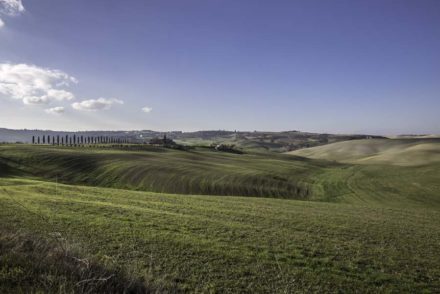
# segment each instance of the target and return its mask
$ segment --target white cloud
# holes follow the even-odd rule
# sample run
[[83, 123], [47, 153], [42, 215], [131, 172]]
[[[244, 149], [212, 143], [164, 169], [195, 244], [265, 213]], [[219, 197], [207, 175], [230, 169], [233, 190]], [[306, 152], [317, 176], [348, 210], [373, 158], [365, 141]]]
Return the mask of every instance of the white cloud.
[[7, 15], [14, 16], [24, 12], [25, 8], [24, 7], [21, 0], [0, 0], [0, 12]]
[[38, 67], [34, 65], [20, 64], [14, 64], [4, 63], [0, 65], [0, 94], [15, 99], [20, 99], [26, 104], [45, 104], [54, 100], [57, 101], [70, 100], [74, 99], [74, 94], [63, 89], [58, 89], [61, 87], [66, 87], [73, 83], [77, 83], [76, 79], [59, 70], [50, 69]]
[[52, 108], [46, 109], [45, 112], [49, 114], [59, 115], [60, 114], [64, 113], [65, 109], [64, 107], [54, 107]]
[[114, 98], [110, 99], [102, 98], [98, 98], [100, 99], [95, 99], [85, 100], [80, 102], [76, 102], [72, 104], [72, 107], [77, 110], [84, 111], [90, 111], [105, 110], [111, 108], [113, 104], [123, 104], [123, 101]]
[[148, 113], [152, 111], [152, 108], [150, 107], [143, 107], [142, 110], [143, 112]]
[[[21, 0], [0, 0], [0, 14], [4, 14], [10, 16], [14, 16], [18, 15], [23, 12], [25, 10]], [[5, 25], [4, 21], [0, 18], [0, 30]]]

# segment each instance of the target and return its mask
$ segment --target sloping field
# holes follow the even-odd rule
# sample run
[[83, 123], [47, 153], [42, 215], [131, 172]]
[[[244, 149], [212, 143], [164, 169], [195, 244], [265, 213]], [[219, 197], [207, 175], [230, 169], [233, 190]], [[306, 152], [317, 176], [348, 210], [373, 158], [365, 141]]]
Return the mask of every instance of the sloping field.
[[[110, 268], [119, 267], [150, 290], [156, 291], [225, 292], [364, 292], [438, 292], [440, 285], [440, 215], [438, 210], [426, 208], [407, 209], [246, 197], [170, 195], [102, 188], [63, 185], [30, 180], [0, 179], [0, 219], [2, 236], [7, 231], [31, 232], [39, 236], [57, 236], [53, 243], [59, 242], [81, 249], [81, 261], [93, 260]], [[112, 281], [112, 275], [105, 281], [91, 279], [74, 283], [61, 279], [58, 270], [36, 271], [36, 263], [26, 264], [24, 260], [10, 257], [14, 252], [0, 250], [0, 289], [4, 292], [38, 290], [45, 292], [63, 287], [74, 291]], [[33, 242], [29, 241], [25, 247], [35, 251]]]
[[[440, 292], [440, 161], [416, 165], [340, 163], [281, 154], [230, 154], [201, 149], [186, 151], [147, 147], [143, 150], [104, 148], [60, 148], [49, 146], [3, 145], [0, 150], [0, 292], [129, 292], [133, 293], [156, 292], [343, 292]], [[387, 139], [386, 144], [397, 146], [384, 148], [384, 143], [374, 142], [366, 149], [384, 153], [389, 149], [421, 152], [421, 143], [398, 149], [396, 141]], [[371, 155], [371, 151], [363, 152], [357, 147], [356, 161]]]
[[147, 147], [144, 151], [91, 148], [61, 148], [50, 146], [12, 145], [2, 145], [0, 149], [0, 164], [19, 173], [30, 176], [42, 177], [55, 181], [73, 184], [81, 184], [159, 192], [189, 194], [257, 196], [300, 199], [307, 198], [310, 192], [309, 187], [304, 181], [308, 174], [315, 173], [315, 169], [334, 164], [281, 155], [234, 154], [202, 149], [187, 151], [174, 150], [157, 147]]
[[335, 143], [323, 146], [316, 147], [289, 152], [289, 154], [317, 159], [322, 159], [347, 163], [370, 164], [388, 164], [406, 166], [411, 166], [426, 165], [440, 162], [440, 139], [432, 138], [428, 139], [368, 139], [347, 141]]
[[183, 194], [249, 196], [298, 199], [319, 201], [399, 206], [403, 207], [440, 205], [440, 162], [416, 166], [343, 164], [286, 155], [270, 154], [232, 154], [207, 150], [183, 151], [166, 149], [158, 147], [139, 151], [91, 148], [58, 148], [49, 146], [2, 145], [0, 149], [0, 175], [41, 178], [55, 182], [156, 192]]

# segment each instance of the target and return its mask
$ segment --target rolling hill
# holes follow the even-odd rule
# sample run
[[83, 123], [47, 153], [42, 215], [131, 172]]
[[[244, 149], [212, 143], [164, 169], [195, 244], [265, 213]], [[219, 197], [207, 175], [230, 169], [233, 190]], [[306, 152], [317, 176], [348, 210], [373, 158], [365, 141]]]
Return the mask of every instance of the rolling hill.
[[436, 138], [423, 138], [421, 139], [410, 138], [406, 139], [373, 139], [355, 140], [335, 143], [322, 146], [298, 150], [289, 153], [289, 154], [317, 159], [322, 159], [348, 163], [367, 164], [386, 164], [406, 166], [428, 165], [440, 162], [440, 139]]
[[[297, 199], [332, 202], [383, 204], [402, 206], [430, 206], [440, 204], [440, 163], [433, 162], [429, 164], [404, 166], [400, 165], [358, 164], [346, 162], [341, 163], [320, 159], [309, 159], [288, 154], [260, 153], [235, 154], [215, 151], [204, 148], [198, 148], [187, 151], [142, 145], [142, 151], [135, 145], [122, 148], [104, 147], [100, 148], [62, 147], [43, 145], [0, 145], [0, 164], [3, 176], [14, 176], [37, 178], [63, 183], [156, 192], [198, 195], [246, 196]], [[374, 150], [379, 142], [366, 140], [377, 145], [367, 146], [367, 150]], [[345, 146], [356, 145], [364, 141], [346, 142]], [[395, 141], [385, 140], [389, 147]], [[357, 154], [356, 160], [365, 159]], [[371, 153], [363, 152], [363, 156]], [[341, 143], [327, 145], [334, 146]]]
[[[131, 145], [116, 148], [103, 145], [99, 147], [60, 147], [44, 145], [6, 144], [0, 146], [0, 292], [56, 292], [63, 288], [67, 292], [128, 292], [132, 293], [161, 292], [237, 292], [247, 293], [266, 292], [358, 292], [437, 292], [440, 288], [440, 186], [440, 163], [422, 157], [417, 164], [389, 163], [385, 162], [370, 164], [364, 158], [395, 152], [426, 154], [437, 145], [437, 141], [360, 140], [327, 145], [341, 162], [322, 159], [310, 159], [290, 154], [262, 153], [232, 154], [205, 148], [178, 150], [160, 147]], [[339, 144], [345, 146], [344, 152], [337, 152]]]

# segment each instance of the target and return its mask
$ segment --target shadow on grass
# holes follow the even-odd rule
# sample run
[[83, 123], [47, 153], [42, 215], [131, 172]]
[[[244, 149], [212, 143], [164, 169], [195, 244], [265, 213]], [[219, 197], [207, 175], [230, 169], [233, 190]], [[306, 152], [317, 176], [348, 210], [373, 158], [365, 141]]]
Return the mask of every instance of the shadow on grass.
[[57, 243], [30, 235], [22, 234], [2, 229], [0, 233], [0, 293], [124, 293], [140, 293], [157, 292], [153, 289], [148, 289], [141, 280], [129, 277], [120, 268], [108, 268], [93, 260], [78, 258], [76, 254], [60, 247]]

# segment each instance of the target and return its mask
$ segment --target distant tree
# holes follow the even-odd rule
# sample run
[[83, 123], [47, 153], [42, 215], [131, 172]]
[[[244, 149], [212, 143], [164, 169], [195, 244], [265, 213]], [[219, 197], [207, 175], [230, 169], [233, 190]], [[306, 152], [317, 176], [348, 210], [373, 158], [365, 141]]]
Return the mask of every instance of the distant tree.
[[40, 144], [40, 137], [38, 135], [38, 144]]
[[61, 136], [57, 135], [57, 144], [59, 147], [60, 143], [60, 137]]
[[45, 144], [45, 135], [43, 135], [42, 139], [42, 143]]
[[73, 144], [76, 145], [76, 134], [74, 134], [73, 137]]
[[47, 143], [50, 144], [51, 143], [50, 139], [51, 139], [50, 135], [48, 135], [47, 138]]
[[81, 137], [81, 144], [84, 144], [84, 138], [82, 134]]
[[69, 140], [69, 145], [72, 146], [72, 137], [70, 137]]
[[32, 144], [35, 144], [35, 136], [32, 136]]
[[65, 144], [67, 147], [69, 140], [69, 138], [67, 134], [66, 133], [65, 140]]

